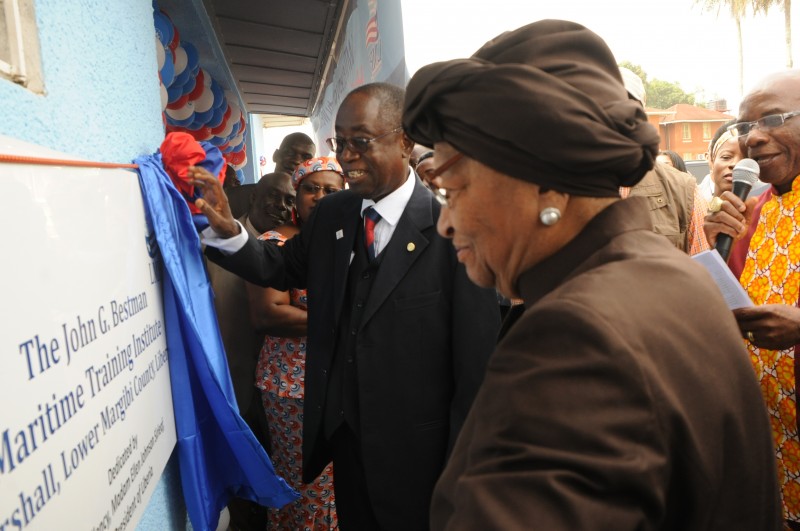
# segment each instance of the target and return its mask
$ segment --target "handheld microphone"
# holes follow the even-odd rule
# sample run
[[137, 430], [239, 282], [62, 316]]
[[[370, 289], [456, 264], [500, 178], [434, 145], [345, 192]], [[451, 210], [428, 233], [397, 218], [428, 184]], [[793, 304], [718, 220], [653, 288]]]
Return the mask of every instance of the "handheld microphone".
[[[743, 201], [746, 199], [753, 185], [759, 180], [760, 169], [757, 163], [753, 159], [746, 158], [739, 161], [735, 166], [732, 173], [733, 188], [732, 193]], [[720, 234], [717, 238], [715, 248], [726, 262], [730, 252], [733, 239], [730, 235], [724, 234]]]

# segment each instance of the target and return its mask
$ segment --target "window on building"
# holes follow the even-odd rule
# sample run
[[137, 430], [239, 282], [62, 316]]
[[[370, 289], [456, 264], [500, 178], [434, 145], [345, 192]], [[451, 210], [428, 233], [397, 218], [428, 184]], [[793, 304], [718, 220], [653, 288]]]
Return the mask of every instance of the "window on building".
[[686, 123], [682, 124], [683, 128], [682, 129], [683, 135], [682, 137], [683, 141], [691, 141], [691, 128], [689, 123]]
[[707, 123], [703, 123], [703, 140], [708, 141], [710, 141], [712, 134], [711, 127], [711, 123], [705, 122]]
[[34, 7], [34, 0], [0, 0], [0, 79], [5, 79], [23, 86], [34, 92], [40, 93], [44, 92], [42, 76], [38, 37], [38, 30], [36, 25]]

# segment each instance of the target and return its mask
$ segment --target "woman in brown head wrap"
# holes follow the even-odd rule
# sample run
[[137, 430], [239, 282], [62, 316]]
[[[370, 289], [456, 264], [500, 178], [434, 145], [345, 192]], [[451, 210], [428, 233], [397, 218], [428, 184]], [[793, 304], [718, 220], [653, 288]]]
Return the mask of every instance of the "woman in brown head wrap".
[[[629, 99], [612, 54], [598, 36], [579, 25], [549, 21], [504, 34], [484, 46], [470, 58], [434, 64], [420, 70], [408, 86], [404, 124], [411, 137], [437, 147], [436, 160], [440, 165], [458, 152], [508, 178], [543, 187], [548, 190], [539, 209], [557, 208], [564, 221], [542, 234], [548, 241], [566, 243], [564, 230], [569, 229], [572, 238], [579, 230], [573, 212], [584, 222], [619, 197], [619, 186], [633, 186], [652, 166], [659, 138], [637, 101]], [[506, 193], [502, 202], [480, 206], [484, 213], [495, 206], [515, 220], [521, 211], [507, 206], [516, 197]], [[441, 176], [441, 186], [458, 194], [451, 181], [468, 165], [466, 160]], [[509, 285], [511, 272], [498, 270], [501, 291], [516, 293], [516, 286]], [[494, 280], [480, 281], [478, 267], [472, 267], [473, 281], [484, 286]], [[540, 254], [553, 252], [541, 240], [534, 250]], [[504, 231], [491, 237], [515, 236], [517, 231]], [[491, 188], [507, 188], [491, 179], [486, 184]], [[568, 212], [566, 198], [572, 196]], [[489, 255], [475, 260], [492, 260]]]
[[[543, 20], [497, 37], [469, 58], [434, 64], [419, 70], [408, 86], [403, 124], [411, 139], [435, 147], [436, 185], [444, 203], [438, 226], [440, 234], [450, 237], [473, 282], [524, 299], [526, 310], [499, 342], [478, 395], [433, 496], [431, 522], [433, 529], [777, 529], [779, 518], [769, 428], [760, 394], [734, 320], [706, 272], [652, 231], [646, 198], [618, 199], [619, 186], [633, 186], [653, 165], [659, 139], [637, 102], [628, 99], [615, 60], [603, 40], [579, 24]], [[709, 329], [716, 330], [714, 349], [707, 344]]]

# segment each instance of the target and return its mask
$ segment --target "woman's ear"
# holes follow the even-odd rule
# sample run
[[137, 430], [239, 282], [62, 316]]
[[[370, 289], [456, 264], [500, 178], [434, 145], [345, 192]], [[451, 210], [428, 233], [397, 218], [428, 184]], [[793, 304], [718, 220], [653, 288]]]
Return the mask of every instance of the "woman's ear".
[[414, 141], [408, 137], [405, 131], [402, 131], [401, 136], [402, 136], [403, 154], [403, 158], [410, 158], [410, 157], [415, 145]]
[[570, 194], [542, 187], [539, 190], [539, 195], [538, 202], [540, 211], [549, 207], [555, 208], [562, 212], [565, 211], [569, 202]]

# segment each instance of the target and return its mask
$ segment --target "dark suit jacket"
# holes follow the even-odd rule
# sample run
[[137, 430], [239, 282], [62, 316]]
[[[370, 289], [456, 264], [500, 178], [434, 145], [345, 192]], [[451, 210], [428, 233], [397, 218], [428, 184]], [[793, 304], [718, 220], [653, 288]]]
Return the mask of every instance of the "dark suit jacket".
[[581, 234], [560, 251], [523, 274], [518, 282], [527, 310], [502, 339], [492, 357], [484, 381], [433, 497], [431, 527], [436, 530], [590, 530], [755, 531], [780, 529], [781, 515], [770, 427], [761, 393], [735, 320], [707, 272], [653, 231], [644, 197], [621, 200], [599, 214]]
[[[213, 263], [207, 261], [207, 270], [214, 294], [214, 302], [220, 333], [225, 349], [229, 370], [240, 414], [249, 425], [259, 441], [267, 448], [268, 434], [266, 427], [266, 419], [260, 396], [255, 387], [255, 375], [258, 358], [264, 342], [264, 334], [256, 331], [251, 323], [248, 297], [244, 280]], [[242, 216], [238, 219], [244, 224], [248, 217]], [[250, 235], [259, 236], [252, 231]]]
[[[452, 244], [435, 233], [440, 205], [417, 178], [414, 192], [384, 253], [364, 311], [356, 349], [359, 389], [360, 423], [359, 430], [367, 484], [375, 514], [385, 529], [426, 529], [431, 491], [481, 382], [489, 354], [493, 348], [499, 324], [498, 309], [494, 291], [478, 288], [468, 280], [464, 267], [457, 263]], [[225, 258], [218, 251], [207, 249], [209, 257], [253, 282], [284, 289], [291, 286], [309, 289], [308, 354], [306, 365], [303, 454], [305, 481], [313, 480], [331, 458], [322, 428], [328, 374], [336, 346], [337, 325], [345, 298], [347, 274], [360, 218], [361, 198], [346, 190], [322, 199], [300, 234], [280, 247], [251, 239], [237, 254]]]

